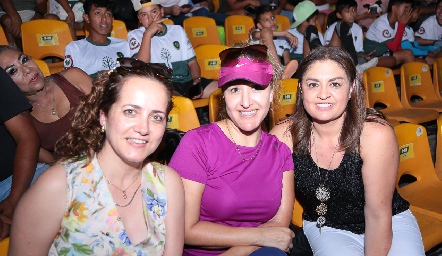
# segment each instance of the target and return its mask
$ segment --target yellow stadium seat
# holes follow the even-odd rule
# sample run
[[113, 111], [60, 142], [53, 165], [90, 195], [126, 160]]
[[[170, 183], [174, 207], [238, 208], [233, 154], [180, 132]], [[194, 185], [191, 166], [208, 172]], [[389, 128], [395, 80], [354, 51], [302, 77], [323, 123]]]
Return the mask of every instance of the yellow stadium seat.
[[440, 57], [436, 59], [433, 64], [433, 84], [435, 89], [435, 93], [438, 99], [441, 100], [442, 100], [441, 91], [442, 93], [442, 57]]
[[432, 109], [442, 112], [442, 101], [438, 99], [435, 94], [431, 76], [430, 67], [426, 63], [416, 62], [410, 62], [402, 65], [400, 73], [401, 75], [401, 101], [404, 107], [409, 108]]
[[0, 255], [4, 255], [4, 256], [8, 255], [10, 239], [8, 236], [7, 238], [6, 238], [0, 242]]
[[8, 42], [3, 29], [0, 25], [0, 45], [8, 45]]
[[[126, 26], [124, 22], [120, 20], [115, 20], [114, 18], [112, 25], [112, 29], [109, 36], [125, 40], [127, 40], [127, 36], [128, 32]], [[88, 37], [90, 32], [90, 25], [86, 23], [85, 26], [85, 37]]]
[[276, 16], [277, 30], [280, 31], [284, 31], [290, 28], [291, 23], [288, 17], [283, 15], [274, 15]]
[[195, 48], [201, 45], [210, 44], [217, 44], [221, 45], [221, 41], [219, 37], [217, 27], [214, 19], [208, 17], [198, 16], [194, 16], [184, 20], [183, 27], [194, 49]]
[[227, 46], [223, 45], [202, 45], [195, 48], [195, 54], [199, 65], [201, 70], [201, 75], [202, 77], [211, 79], [218, 80], [219, 75], [219, 71], [221, 63], [219, 56], [220, 52], [228, 48]]
[[240, 42], [248, 41], [249, 37], [250, 30], [254, 27], [254, 22], [252, 18], [248, 16], [242, 15], [231, 15], [226, 18], [225, 25], [226, 45], [230, 46]]
[[163, 21], [163, 24], [170, 25], [174, 25], [174, 24], [173, 20], [169, 19], [167, 19]]
[[380, 110], [387, 118], [399, 121], [413, 123], [423, 123], [438, 119], [438, 111], [430, 109], [406, 109], [402, 104], [397, 93], [396, 84], [394, 78], [393, 72], [391, 69], [382, 67], [373, 67], [366, 70], [363, 74], [363, 82], [365, 87], [366, 93], [367, 107], [373, 108], [380, 104], [385, 108]]
[[173, 96], [172, 99], [174, 106], [170, 112], [168, 117], [167, 124], [167, 128], [171, 129], [175, 129], [186, 132], [189, 130], [199, 127], [200, 125], [198, 117], [196, 111], [192, 102], [193, 101], [189, 99], [181, 96]]
[[[62, 60], [64, 59], [65, 49], [66, 45], [72, 41], [73, 41], [69, 28], [65, 21], [41, 19], [39, 20], [32, 20], [21, 24], [21, 30], [23, 52], [35, 59], [43, 59], [49, 57], [56, 57]], [[48, 64], [51, 73], [55, 73], [64, 70], [63, 61]]]
[[214, 122], [219, 121], [218, 116], [218, 111], [219, 99], [222, 95], [222, 91], [221, 88], [220, 88], [211, 93], [211, 94], [209, 97], [209, 120], [210, 122]]
[[442, 180], [442, 115], [440, 115], [437, 120], [437, 124], [436, 147], [436, 156], [435, 167], [436, 173], [439, 179]]
[[[396, 187], [403, 198], [410, 202], [410, 209], [414, 212], [420, 213], [418, 220], [422, 232], [425, 250], [429, 250], [434, 246], [442, 242], [442, 232], [434, 232], [435, 225], [441, 226], [442, 220], [442, 197], [439, 196], [442, 189], [442, 182], [436, 174], [432, 160], [426, 131], [424, 127], [416, 124], [401, 124], [394, 127], [398, 142], [400, 158], [399, 168], [396, 183]], [[435, 223], [431, 226], [427, 223]], [[427, 228], [431, 230], [424, 230]]]
[[294, 206], [293, 215], [292, 213], [292, 218], [291, 222], [295, 225], [301, 227], [303, 226], [302, 219], [303, 207], [299, 204], [298, 200], [295, 199]]
[[194, 99], [193, 98], [192, 103], [195, 109], [198, 108], [204, 107], [208, 106], [209, 102], [209, 99], [205, 98], [201, 98], [199, 99]]
[[51, 75], [49, 68], [47, 64], [44, 60], [34, 60], [42, 72], [45, 77]]
[[417, 208], [410, 206], [410, 209], [415, 217], [418, 223], [423, 241], [425, 251], [427, 251], [438, 245], [442, 242], [442, 220], [433, 217], [428, 215], [424, 212]]
[[281, 91], [280, 100], [278, 105], [272, 107], [269, 112], [269, 121], [270, 131], [274, 127], [277, 122], [286, 117], [294, 113], [295, 107], [297, 90], [298, 86], [298, 79], [291, 78], [281, 80], [281, 86], [282, 90]]

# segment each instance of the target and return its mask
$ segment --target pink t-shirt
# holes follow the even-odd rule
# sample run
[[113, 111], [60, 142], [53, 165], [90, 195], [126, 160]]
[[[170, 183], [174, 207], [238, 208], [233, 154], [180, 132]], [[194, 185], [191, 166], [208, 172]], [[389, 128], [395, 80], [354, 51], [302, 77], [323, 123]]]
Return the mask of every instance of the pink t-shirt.
[[[215, 122], [188, 132], [181, 141], [171, 160], [169, 165], [177, 171], [183, 178], [205, 184], [201, 202], [200, 220], [208, 221], [232, 227], [255, 227], [272, 219], [280, 207], [282, 194], [282, 182], [283, 172], [295, 169], [289, 148], [272, 135], [262, 131], [261, 139], [256, 147], [248, 147], [238, 146], [245, 159], [253, 157], [259, 148], [259, 152], [253, 160], [243, 161], [238, 152], [235, 145], [222, 131]], [[185, 249], [184, 255], [217, 255], [223, 252], [198, 249]]]

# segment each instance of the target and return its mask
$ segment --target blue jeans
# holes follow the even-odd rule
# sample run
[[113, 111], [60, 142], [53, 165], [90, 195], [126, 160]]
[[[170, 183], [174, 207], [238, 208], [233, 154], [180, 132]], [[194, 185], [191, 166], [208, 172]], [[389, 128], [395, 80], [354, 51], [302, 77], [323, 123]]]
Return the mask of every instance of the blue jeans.
[[287, 256], [287, 254], [281, 250], [277, 248], [273, 247], [263, 247], [251, 253], [249, 256]]
[[[12, 175], [0, 182], [0, 202], [7, 198], [9, 195], [11, 190], [12, 182]], [[36, 169], [35, 174], [32, 181], [31, 180], [31, 184], [34, 183], [38, 176], [50, 167], [48, 164], [40, 163], [38, 163]]]

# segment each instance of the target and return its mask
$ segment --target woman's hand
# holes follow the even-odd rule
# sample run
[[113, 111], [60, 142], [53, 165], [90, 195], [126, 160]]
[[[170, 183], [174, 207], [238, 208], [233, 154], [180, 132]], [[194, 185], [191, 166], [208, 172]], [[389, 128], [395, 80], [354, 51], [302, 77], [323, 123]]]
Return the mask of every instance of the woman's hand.
[[293, 247], [292, 240], [295, 236], [294, 232], [292, 231], [287, 227], [258, 227], [261, 229], [261, 233], [259, 237], [260, 240], [259, 240], [258, 244], [264, 246], [271, 247], [275, 247], [282, 250], [287, 252]]

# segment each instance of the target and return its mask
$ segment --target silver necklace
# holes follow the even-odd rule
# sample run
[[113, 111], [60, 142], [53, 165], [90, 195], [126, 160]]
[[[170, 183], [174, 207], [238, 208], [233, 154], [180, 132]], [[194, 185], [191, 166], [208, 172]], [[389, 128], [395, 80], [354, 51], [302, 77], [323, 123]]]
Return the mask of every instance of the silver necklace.
[[[316, 208], [316, 212], [319, 216], [317, 220], [317, 226], [321, 234], [321, 229], [324, 224], [325, 224], [326, 220], [327, 219], [323, 216], [327, 213], [328, 208], [326, 204], [324, 203], [329, 200], [330, 196], [330, 189], [323, 184], [327, 181], [328, 175], [328, 170], [330, 170], [330, 167], [333, 161], [336, 152], [337, 144], [334, 148], [333, 152], [332, 157], [327, 168], [326, 176], [323, 183], [321, 180], [321, 174], [319, 164], [318, 166], [319, 161], [317, 152], [317, 148], [313, 131], [313, 126], [311, 132], [312, 137], [312, 141], [315, 147], [316, 163], [319, 179], [319, 184], [316, 190], [315, 191], [315, 195], [317, 199], [321, 202]], [[339, 145], [339, 140], [338, 143]]]
[[128, 203], [124, 205], [120, 205], [115, 202], [114, 204], [119, 207], [125, 207], [131, 204], [135, 196], [141, 185], [141, 182], [140, 184], [135, 191], [133, 195]]
[[256, 158], [256, 157], [260, 150], [262, 144], [260, 139], [258, 143], [258, 147], [255, 153], [252, 157], [248, 158], [245, 158], [241, 152], [232, 135], [230, 130], [229, 125], [228, 119], [226, 119], [226, 124], [230, 137], [231, 138], [233, 143], [235, 144], [236, 148], [237, 151], [239, 155], [242, 159], [244, 161], [250, 161]]
[[[124, 190], [118, 187], [105, 177], [108, 184], [113, 186], [119, 190], [123, 192], [123, 199], [127, 199], [127, 195], [126, 193], [127, 189], [128, 189], [137, 181], [139, 176], [140, 176], [141, 172], [140, 170], [139, 174], [133, 182], [125, 189]], [[134, 197], [132, 197], [131, 202], [133, 198]], [[103, 174], [104, 176], [104, 171]]]
[[47, 107], [35, 102], [31, 102], [31, 104], [35, 105], [41, 108], [50, 110], [52, 115], [56, 115], [55, 104], [55, 100], [54, 85], [52, 88], [52, 108]]

